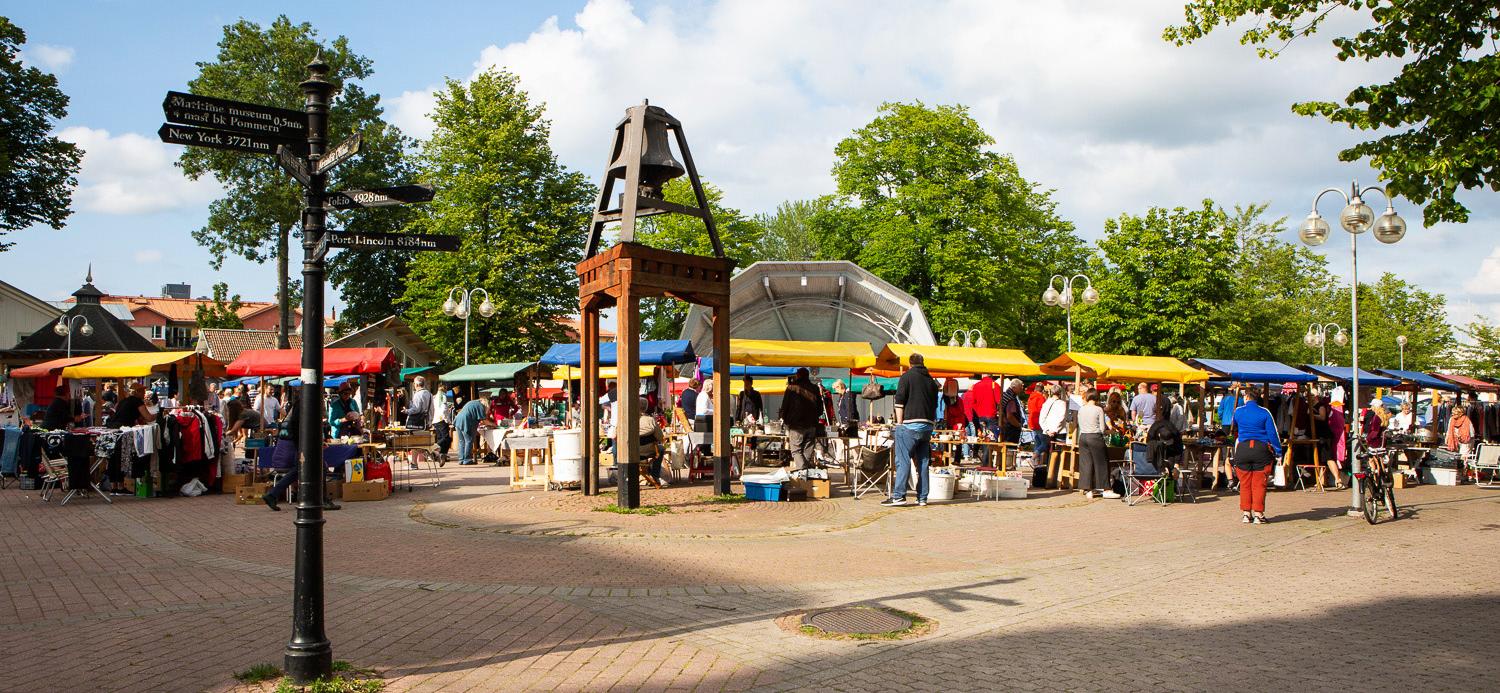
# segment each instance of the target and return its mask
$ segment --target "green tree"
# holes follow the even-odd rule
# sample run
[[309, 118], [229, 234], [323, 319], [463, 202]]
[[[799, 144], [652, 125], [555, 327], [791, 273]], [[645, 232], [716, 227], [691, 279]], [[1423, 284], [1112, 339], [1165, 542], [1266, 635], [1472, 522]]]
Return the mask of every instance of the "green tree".
[[[58, 87], [57, 78], [36, 68], [22, 66], [18, 53], [26, 38], [24, 31], [0, 15], [0, 235], [41, 223], [60, 230], [71, 213], [70, 202], [82, 156], [79, 147], [51, 135], [55, 122], [66, 117], [69, 99]], [[0, 242], [0, 253], [15, 244]]]
[[782, 202], [773, 213], [756, 215], [756, 223], [762, 227], [764, 235], [761, 246], [763, 259], [785, 261], [807, 261], [823, 259], [814, 228], [817, 215], [830, 207], [832, 199], [826, 196], [810, 200], [795, 200]]
[[1424, 205], [1424, 221], [1429, 225], [1442, 221], [1466, 222], [1470, 211], [1456, 199], [1456, 190], [1485, 187], [1500, 191], [1500, 134], [1493, 125], [1500, 117], [1500, 59], [1493, 47], [1500, 38], [1500, 14], [1489, 0], [1194, 0], [1186, 4], [1184, 24], [1164, 29], [1164, 39], [1182, 45], [1200, 39], [1221, 25], [1228, 26], [1244, 18], [1256, 19], [1241, 35], [1241, 44], [1255, 45], [1262, 58], [1274, 58], [1290, 41], [1313, 34], [1334, 11], [1345, 10], [1364, 26], [1356, 34], [1334, 38], [1338, 61], [1388, 59], [1400, 64], [1398, 75], [1387, 82], [1355, 87], [1342, 102], [1316, 101], [1294, 104], [1293, 111], [1306, 116], [1319, 116], [1354, 129], [1388, 133], [1339, 152], [1342, 161], [1356, 161], [1367, 157], [1395, 193]]
[[836, 145], [833, 171], [838, 193], [826, 209], [814, 214], [813, 235], [822, 257], [852, 261], [920, 299], [936, 334], [977, 327], [995, 347], [1018, 347], [1033, 355], [1058, 352], [1064, 315], [1038, 300], [1051, 274], [1081, 270], [1089, 254], [1069, 223], [1058, 218], [1051, 194], [1023, 178], [1013, 157], [989, 150], [996, 143], [961, 106], [930, 106], [918, 103], [883, 103], [875, 119]]
[[1233, 348], [1240, 323], [1233, 311], [1237, 287], [1234, 275], [1225, 269], [1233, 266], [1237, 251], [1235, 232], [1226, 224], [1226, 215], [1206, 199], [1199, 208], [1149, 209], [1143, 217], [1126, 214], [1106, 222], [1104, 237], [1098, 243], [1103, 256], [1095, 264], [1093, 278], [1101, 300], [1091, 307], [1080, 302], [1075, 306], [1075, 348], [1080, 351], [1184, 357], [1221, 355]]
[[[1391, 273], [1385, 273], [1373, 284], [1361, 283], [1359, 298], [1359, 348], [1361, 369], [1397, 368], [1402, 360], [1396, 337], [1407, 336], [1404, 359], [1407, 370], [1424, 371], [1446, 366], [1457, 344], [1452, 326], [1447, 322], [1446, 299], [1442, 294], [1425, 291]], [[1334, 290], [1330, 303], [1331, 320], [1349, 329], [1349, 291], [1346, 286]], [[1340, 347], [1330, 341], [1327, 346], [1328, 357], [1333, 362], [1345, 365], [1351, 364], [1351, 345]]]
[[241, 295], [228, 296], [227, 283], [219, 282], [213, 285], [213, 298], [211, 304], [201, 304], [195, 307], [195, 323], [199, 329], [210, 328], [243, 329], [244, 325], [238, 313], [242, 306]]
[[[726, 256], [736, 261], [736, 267], [742, 268], [762, 258], [760, 245], [765, 231], [758, 221], [743, 214], [740, 210], [724, 205], [722, 190], [704, 180], [704, 191]], [[712, 244], [703, 222], [696, 217], [674, 214], [666, 214], [649, 217], [638, 222], [635, 241], [651, 247], [699, 255], [713, 256]], [[642, 334], [646, 339], [676, 339], [680, 336], [689, 304], [670, 298], [650, 298], [641, 302]], [[689, 179], [682, 177], [672, 180], [663, 187], [663, 198], [669, 202], [697, 207], [697, 203]]]
[[1467, 342], [1456, 346], [1452, 354], [1450, 365], [1459, 368], [1462, 373], [1471, 377], [1493, 380], [1500, 377], [1500, 327], [1486, 318], [1478, 316], [1459, 330], [1467, 339]]
[[1286, 242], [1277, 238], [1288, 226], [1285, 217], [1266, 222], [1262, 217], [1268, 205], [1259, 204], [1236, 208], [1235, 213], [1226, 215], [1225, 223], [1239, 241], [1236, 260], [1226, 269], [1232, 273], [1236, 288], [1230, 311], [1235, 318], [1228, 337], [1218, 346], [1223, 351], [1198, 353], [1205, 357], [1275, 361], [1295, 364], [1317, 362], [1317, 353], [1302, 342], [1309, 325], [1315, 321], [1327, 321], [1333, 301], [1333, 288], [1325, 258], [1301, 245]]
[[[339, 288], [343, 302], [340, 321], [351, 331], [401, 312], [406, 280], [414, 254], [408, 251], [388, 251], [350, 250], [334, 253], [328, 261], [328, 277], [331, 284]], [[380, 129], [375, 136], [395, 139], [362, 150], [359, 165], [343, 173], [341, 183], [345, 189], [368, 189], [417, 182], [416, 164], [406, 153], [407, 140], [394, 128]], [[413, 224], [421, 212], [416, 204], [332, 212], [330, 227], [342, 231], [368, 233], [397, 233]]]
[[[411, 142], [383, 120], [378, 96], [364, 91], [355, 81], [368, 78], [373, 73], [371, 60], [351, 51], [344, 36], [323, 43], [309, 23], [295, 24], [281, 15], [266, 28], [244, 19], [225, 26], [215, 61], [198, 62], [199, 75], [187, 84], [192, 93], [302, 111], [306, 98], [298, 85], [307, 78], [306, 67], [319, 53], [330, 67], [328, 78], [338, 90], [330, 105], [328, 136], [333, 144], [359, 131], [363, 137], [361, 155], [330, 174], [330, 190], [346, 186], [346, 181], [380, 179]], [[226, 186], [225, 196], [211, 203], [206, 225], [192, 233], [196, 241], [210, 250], [216, 269], [230, 253], [258, 263], [274, 258], [277, 266], [277, 287], [287, 286], [290, 237], [299, 236], [303, 191], [269, 156], [191, 147], [182, 153], [178, 164], [191, 179], [210, 174]], [[386, 295], [395, 292], [388, 286], [399, 285], [401, 277], [371, 272], [357, 281], [387, 284]], [[346, 269], [353, 260], [335, 264], [336, 284], [354, 284], [355, 272]], [[283, 328], [290, 325], [291, 306], [284, 299], [280, 306]]]
[[557, 320], [578, 311], [575, 265], [581, 258], [591, 206], [598, 191], [579, 173], [565, 170], [549, 146], [550, 125], [541, 106], [532, 104], [512, 73], [492, 68], [466, 84], [450, 79], [437, 95], [433, 136], [423, 144], [418, 160], [422, 179], [437, 186], [435, 201], [419, 208], [409, 228], [422, 233], [459, 235], [462, 239], [459, 253], [419, 253], [413, 260], [402, 301], [406, 307], [405, 319], [428, 344], [452, 358], [463, 353], [463, 322], [444, 315], [440, 308], [452, 287], [486, 288], [497, 311], [492, 318], [471, 317], [471, 362], [515, 361], [537, 357], [546, 347], [565, 336]]

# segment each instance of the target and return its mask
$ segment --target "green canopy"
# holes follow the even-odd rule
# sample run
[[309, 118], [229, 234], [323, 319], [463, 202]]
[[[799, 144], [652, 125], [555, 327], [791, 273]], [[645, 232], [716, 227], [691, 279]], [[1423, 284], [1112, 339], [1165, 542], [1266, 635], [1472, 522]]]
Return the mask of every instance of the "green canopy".
[[516, 362], [496, 364], [471, 364], [440, 375], [441, 380], [445, 382], [491, 381], [505, 381], [512, 380], [519, 374], [536, 366], [536, 362]]
[[424, 366], [400, 369], [400, 378], [404, 380], [412, 376], [428, 372], [436, 369], [436, 366], [429, 365]]

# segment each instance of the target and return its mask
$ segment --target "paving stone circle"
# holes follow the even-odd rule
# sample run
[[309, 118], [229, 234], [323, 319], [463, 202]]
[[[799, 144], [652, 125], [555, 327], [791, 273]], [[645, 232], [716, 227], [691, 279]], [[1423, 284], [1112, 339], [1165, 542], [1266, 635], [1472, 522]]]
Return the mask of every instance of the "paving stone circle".
[[912, 626], [912, 621], [905, 617], [880, 609], [857, 607], [843, 607], [813, 612], [803, 617], [804, 624], [813, 626], [826, 633], [871, 635], [904, 630]]

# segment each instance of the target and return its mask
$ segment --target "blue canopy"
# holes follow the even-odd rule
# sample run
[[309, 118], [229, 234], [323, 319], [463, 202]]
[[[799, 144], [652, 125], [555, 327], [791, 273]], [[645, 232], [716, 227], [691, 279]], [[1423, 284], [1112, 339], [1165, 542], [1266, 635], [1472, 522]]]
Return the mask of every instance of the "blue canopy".
[[1427, 374], [1419, 372], [1391, 369], [1377, 369], [1378, 373], [1407, 381], [1423, 389], [1435, 389], [1457, 392], [1461, 388], [1450, 382], [1436, 378]]
[[1317, 376], [1278, 362], [1213, 359], [1190, 359], [1192, 363], [1216, 374], [1235, 381], [1261, 383], [1311, 382], [1317, 380]]
[[[730, 376], [735, 377], [747, 375], [754, 377], [764, 376], [769, 377], [783, 377], [793, 375], [797, 369], [793, 367], [751, 366], [744, 366], [731, 364]], [[711, 375], [713, 371], [714, 359], [710, 356], [699, 359], [699, 372], [704, 375]]]
[[[1301, 367], [1307, 371], [1329, 379], [1346, 383], [1350, 381], [1353, 375], [1353, 368], [1338, 366], [1323, 366], [1306, 364]], [[1362, 386], [1377, 387], [1394, 387], [1400, 385], [1401, 381], [1393, 378], [1377, 375], [1360, 369], [1359, 378]]]
[[[691, 362], [696, 359], [691, 343], [685, 340], [639, 341], [640, 365], [673, 365]], [[554, 344], [538, 361], [542, 364], [581, 367], [581, 344], [571, 344]], [[609, 366], [617, 365], [616, 342], [602, 342], [600, 346], [600, 365]]]
[[[346, 375], [344, 376], [336, 376], [324, 378], [323, 387], [328, 388], [332, 388], [337, 387], [343, 383], [358, 379], [360, 375]], [[303, 383], [300, 378], [291, 380], [287, 384], [292, 387], [301, 387]]]

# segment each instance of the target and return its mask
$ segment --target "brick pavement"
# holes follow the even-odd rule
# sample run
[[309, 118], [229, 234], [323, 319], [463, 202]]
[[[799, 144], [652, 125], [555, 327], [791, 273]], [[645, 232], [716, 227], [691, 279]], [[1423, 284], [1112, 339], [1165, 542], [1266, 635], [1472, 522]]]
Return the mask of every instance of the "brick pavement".
[[[336, 657], [381, 670], [397, 691], [565, 690], [921, 690], [1260, 689], [1491, 689], [1488, 655], [1500, 644], [1500, 493], [1469, 487], [1423, 487], [1400, 492], [1411, 517], [1373, 527], [1340, 513], [1344, 494], [1278, 493], [1270, 496], [1271, 526], [1242, 526], [1229, 496], [1167, 507], [1080, 502], [1073, 494], [885, 510], [874, 499], [708, 507], [706, 486], [645, 492], [644, 499], [673, 506], [675, 512], [648, 518], [591, 512], [593, 500], [508, 490], [496, 469], [448, 469], [441, 489], [422, 489], [328, 515], [328, 623]], [[0, 518], [10, 530], [0, 540], [0, 646], [12, 655], [0, 673], [0, 690], [233, 690], [231, 674], [260, 662], [278, 662], [288, 629], [292, 513], [235, 505], [229, 497], [45, 504], [14, 488], [0, 491]], [[782, 613], [842, 604], [878, 604], [917, 612], [939, 621], [933, 635], [899, 643], [821, 641], [783, 632], [772, 623]]]

